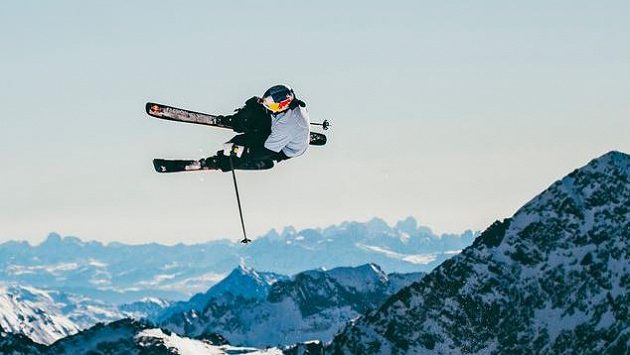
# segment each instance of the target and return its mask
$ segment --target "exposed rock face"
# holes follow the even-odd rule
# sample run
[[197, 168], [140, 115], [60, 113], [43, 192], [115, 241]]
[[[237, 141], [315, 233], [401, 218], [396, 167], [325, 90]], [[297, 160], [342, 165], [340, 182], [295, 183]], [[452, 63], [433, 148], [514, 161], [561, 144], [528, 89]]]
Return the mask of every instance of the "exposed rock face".
[[46, 346], [41, 344], [36, 343], [26, 336], [22, 334], [9, 333], [0, 327], [0, 354], [38, 354], [42, 353], [46, 351]]

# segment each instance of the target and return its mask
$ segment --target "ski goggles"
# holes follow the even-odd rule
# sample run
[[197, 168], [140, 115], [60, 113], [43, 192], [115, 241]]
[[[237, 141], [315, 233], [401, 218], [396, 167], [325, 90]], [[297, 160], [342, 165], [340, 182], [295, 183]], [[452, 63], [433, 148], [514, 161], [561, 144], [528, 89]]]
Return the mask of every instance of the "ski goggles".
[[286, 97], [285, 99], [278, 102], [275, 102], [272, 97], [268, 97], [263, 100], [263, 106], [264, 106], [270, 111], [274, 113], [276, 113], [284, 111], [289, 106], [293, 99], [293, 97]]

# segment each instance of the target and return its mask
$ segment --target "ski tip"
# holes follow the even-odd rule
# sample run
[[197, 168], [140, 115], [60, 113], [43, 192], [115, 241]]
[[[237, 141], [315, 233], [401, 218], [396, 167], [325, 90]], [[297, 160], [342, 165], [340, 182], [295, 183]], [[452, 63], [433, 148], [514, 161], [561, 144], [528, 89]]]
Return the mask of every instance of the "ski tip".
[[309, 144], [311, 145], [318, 146], [322, 146], [326, 144], [327, 142], [327, 138], [325, 135], [321, 133], [311, 132], [310, 135], [310, 140]]
[[156, 172], [161, 173], [165, 173], [166, 171], [166, 169], [163, 163], [164, 163], [164, 159], [153, 159], [153, 166]]
[[151, 116], [157, 117], [161, 114], [162, 110], [161, 106], [158, 104], [151, 102], [147, 102], [145, 106], [145, 112]]

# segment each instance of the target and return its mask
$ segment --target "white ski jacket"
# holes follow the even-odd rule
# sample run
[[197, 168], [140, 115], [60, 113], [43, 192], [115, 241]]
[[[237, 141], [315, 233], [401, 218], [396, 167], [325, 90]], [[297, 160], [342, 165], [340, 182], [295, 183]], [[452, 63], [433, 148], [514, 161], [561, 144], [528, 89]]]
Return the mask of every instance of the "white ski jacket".
[[300, 156], [305, 152], [309, 145], [310, 139], [310, 123], [308, 113], [304, 107], [299, 106], [275, 115], [271, 115], [271, 132], [264, 144], [265, 148], [278, 153], [281, 151], [289, 158]]

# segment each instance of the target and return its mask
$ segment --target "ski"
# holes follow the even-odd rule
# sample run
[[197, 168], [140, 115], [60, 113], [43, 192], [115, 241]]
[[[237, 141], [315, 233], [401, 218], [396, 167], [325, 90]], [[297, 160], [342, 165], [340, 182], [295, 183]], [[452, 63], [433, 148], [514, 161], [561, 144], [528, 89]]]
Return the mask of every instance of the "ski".
[[[206, 165], [204, 165], [203, 160], [178, 160], [158, 159], [154, 159], [153, 164], [155, 171], [159, 173], [165, 173], [188, 172], [200, 171], [219, 170], [219, 167], [210, 168]], [[274, 164], [272, 161], [259, 161], [254, 169], [243, 169], [246, 170], [264, 170], [272, 168]]]
[[[189, 123], [216, 127], [228, 129], [233, 129], [230, 125], [225, 122], [222, 122], [219, 116], [178, 108], [156, 103], [148, 102], [145, 107], [147, 114], [152, 117], [166, 120]], [[327, 141], [327, 137], [323, 134], [315, 132], [310, 132], [310, 145], [321, 146], [325, 145]]]
[[175, 160], [157, 159], [153, 159], [153, 165], [156, 172], [161, 173], [183, 172], [188, 171], [195, 171], [210, 170], [203, 167], [200, 161], [196, 160]]

